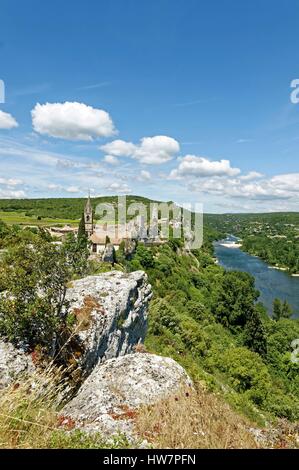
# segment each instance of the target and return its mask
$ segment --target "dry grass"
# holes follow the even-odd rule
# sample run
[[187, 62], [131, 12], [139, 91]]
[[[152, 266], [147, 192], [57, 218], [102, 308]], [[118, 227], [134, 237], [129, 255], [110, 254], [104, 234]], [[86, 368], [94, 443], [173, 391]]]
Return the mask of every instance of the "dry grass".
[[137, 343], [133, 348], [134, 352], [137, 353], [148, 353], [146, 346], [142, 343]]
[[65, 448], [125, 448], [130, 446], [125, 439], [118, 437], [108, 443], [98, 434], [88, 435], [81, 431], [75, 429], [76, 423], [70, 418], [59, 414], [60, 400], [64, 392], [64, 384], [57, 385], [58, 372], [52, 369], [46, 373], [23, 381], [1, 391], [0, 396], [0, 448], [12, 449]]
[[28, 379], [23, 382], [15, 384], [1, 391], [0, 398], [0, 448], [18, 448], [47, 447], [49, 437], [59, 426], [57, 410], [58, 403], [55, 397], [59, 390], [56, 385], [51, 385], [52, 381], [51, 372], [47, 374]]
[[161, 401], [155, 405], [142, 408], [135, 419], [135, 424], [138, 435], [146, 439], [156, 448], [173, 448], [177, 449], [184, 448], [219, 448], [223, 449], [238, 448], [258, 448], [253, 436], [249, 430], [250, 424], [236, 413], [216, 396], [198, 387], [197, 390], [189, 389], [183, 389], [174, 396]]

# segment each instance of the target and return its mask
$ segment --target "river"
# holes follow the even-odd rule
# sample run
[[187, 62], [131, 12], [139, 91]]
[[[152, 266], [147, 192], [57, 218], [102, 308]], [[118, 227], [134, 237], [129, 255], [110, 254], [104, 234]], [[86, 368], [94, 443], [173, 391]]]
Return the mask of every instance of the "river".
[[215, 254], [219, 264], [228, 270], [235, 270], [249, 272], [255, 279], [255, 286], [260, 292], [260, 296], [259, 300], [264, 304], [269, 312], [272, 313], [273, 301], [276, 297], [283, 301], [285, 300], [289, 303], [293, 310], [295, 317], [299, 317], [299, 277], [294, 277], [282, 271], [273, 268], [260, 259], [244, 252], [236, 246], [238, 239], [231, 235], [224, 240], [214, 243]]

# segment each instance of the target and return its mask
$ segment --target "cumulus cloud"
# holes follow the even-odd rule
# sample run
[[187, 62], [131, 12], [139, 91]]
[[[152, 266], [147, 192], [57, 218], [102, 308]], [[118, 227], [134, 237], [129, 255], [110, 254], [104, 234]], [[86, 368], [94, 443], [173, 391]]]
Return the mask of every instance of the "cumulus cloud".
[[243, 185], [238, 182], [230, 186], [227, 191], [230, 196], [237, 198], [244, 198], [254, 200], [266, 200], [285, 199], [289, 199], [291, 196], [291, 194], [276, 188], [271, 184], [271, 181], [265, 181], [260, 182], [248, 183]]
[[117, 165], [119, 162], [118, 158], [112, 155], [107, 155], [104, 157], [104, 161], [109, 164], [112, 165]]
[[126, 193], [126, 194], [131, 192], [131, 190], [128, 186], [127, 184], [116, 182], [114, 182], [105, 187], [108, 191], [118, 193]]
[[13, 186], [17, 186], [23, 183], [24, 182], [20, 179], [10, 178], [6, 178], [0, 177], [0, 184], [2, 185]]
[[151, 175], [149, 171], [143, 170], [140, 173], [140, 174], [138, 178], [139, 181], [150, 181], [151, 179]]
[[282, 200], [291, 199], [294, 195], [290, 187], [282, 189], [277, 186], [273, 180], [278, 177], [250, 182], [242, 180], [241, 178], [234, 178], [216, 177], [218, 176], [210, 178], [199, 178], [196, 183], [192, 182], [189, 185], [189, 189], [193, 191], [200, 192], [222, 196], [227, 196], [233, 198], [261, 201]]
[[111, 142], [100, 147], [101, 150], [106, 152], [111, 155], [119, 157], [130, 157], [139, 161], [145, 164], [161, 164], [170, 160], [179, 152], [180, 148], [179, 143], [173, 138], [166, 136], [154, 136], [152, 137], [145, 137], [141, 139], [139, 144], [135, 145], [135, 144], [118, 139]]
[[124, 156], [125, 157], [129, 157], [133, 155], [135, 151], [136, 147], [134, 144], [120, 139], [117, 139], [113, 141], [101, 146], [100, 149], [109, 154], [115, 156], [120, 157]]
[[232, 167], [229, 160], [223, 160], [216, 161], [193, 155], [187, 155], [179, 159], [179, 163], [178, 167], [172, 170], [167, 178], [171, 180], [179, 180], [186, 183], [187, 188], [192, 191], [201, 193], [205, 193], [221, 197], [245, 199], [256, 201], [280, 201], [288, 200], [293, 203], [298, 202], [299, 192], [299, 173], [284, 174], [268, 177], [256, 171], [249, 171], [247, 174], [241, 175], [241, 169]]
[[263, 175], [261, 173], [254, 171], [250, 171], [248, 174], [240, 176], [240, 180], [247, 181], [249, 181], [257, 179], [262, 177]]
[[56, 103], [36, 104], [35, 108], [31, 111], [33, 128], [38, 133], [47, 135], [52, 137], [61, 138], [69, 140], [81, 140], [90, 141], [98, 137], [109, 137], [115, 134], [116, 132], [113, 122], [109, 114], [103, 110], [94, 108], [83, 103], [75, 102], [65, 102], [63, 103]]
[[22, 190], [13, 190], [9, 189], [5, 188], [7, 189], [0, 189], [0, 198], [7, 199], [22, 199], [27, 197], [26, 193]]
[[170, 179], [179, 179], [186, 176], [193, 177], [201, 177], [224, 176], [235, 176], [240, 173], [240, 169], [231, 167], [229, 160], [225, 160], [213, 161], [208, 159], [204, 157], [200, 157], [193, 155], [187, 155], [182, 158], [180, 163], [177, 169], [172, 170], [169, 176]]
[[0, 129], [10, 129], [18, 127], [18, 124], [14, 117], [10, 114], [2, 111], [0, 109]]
[[289, 191], [298, 192], [299, 192], [299, 173], [293, 173], [289, 174], [285, 174], [277, 175], [271, 178], [271, 180], [272, 184], [276, 186], [278, 188]]
[[153, 137], [146, 137], [142, 139], [140, 145], [138, 145], [134, 154], [134, 158], [145, 164], [159, 164], [164, 163], [170, 160], [179, 152], [180, 148], [179, 143], [174, 139], [170, 137], [164, 136], [155, 136]]

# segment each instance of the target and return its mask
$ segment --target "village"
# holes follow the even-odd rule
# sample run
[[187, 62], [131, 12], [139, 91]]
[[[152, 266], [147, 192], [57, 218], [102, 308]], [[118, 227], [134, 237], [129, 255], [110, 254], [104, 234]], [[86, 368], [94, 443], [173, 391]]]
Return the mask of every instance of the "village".
[[[83, 214], [85, 231], [89, 243], [90, 259], [96, 259], [109, 262], [113, 261], [113, 252], [119, 250], [120, 246], [124, 247], [125, 252], [129, 254], [133, 253], [138, 242], [148, 246], [160, 245], [165, 243], [169, 236], [169, 228], [181, 229], [182, 223], [179, 217], [171, 219], [167, 217], [159, 217], [158, 205], [154, 205], [148, 222], [146, 216], [139, 214], [128, 221], [121, 223], [109, 222], [104, 222], [95, 219], [91, 199], [89, 195], [85, 205]], [[54, 226], [46, 227], [46, 229], [55, 241], [56, 244], [61, 244], [65, 239], [67, 235], [71, 233], [77, 236], [79, 228], [71, 225], [65, 225], [63, 226]]]

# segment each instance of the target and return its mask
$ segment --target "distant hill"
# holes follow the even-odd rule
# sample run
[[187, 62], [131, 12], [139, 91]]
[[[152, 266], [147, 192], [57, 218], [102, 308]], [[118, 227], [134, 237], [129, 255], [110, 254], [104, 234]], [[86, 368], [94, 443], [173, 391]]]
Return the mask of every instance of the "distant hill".
[[[31, 218], [38, 218], [42, 219], [46, 218], [57, 219], [76, 220], [80, 219], [86, 202], [86, 198], [46, 198], [44, 199], [0, 199], [0, 213], [3, 212], [7, 213], [12, 212], [21, 214], [26, 217]], [[98, 203], [109, 203], [117, 206], [118, 196], [104, 196], [100, 197], [92, 198], [92, 205], [95, 210]], [[135, 195], [127, 196], [127, 204], [136, 203], [144, 203], [148, 208], [151, 202], [160, 202]]]

